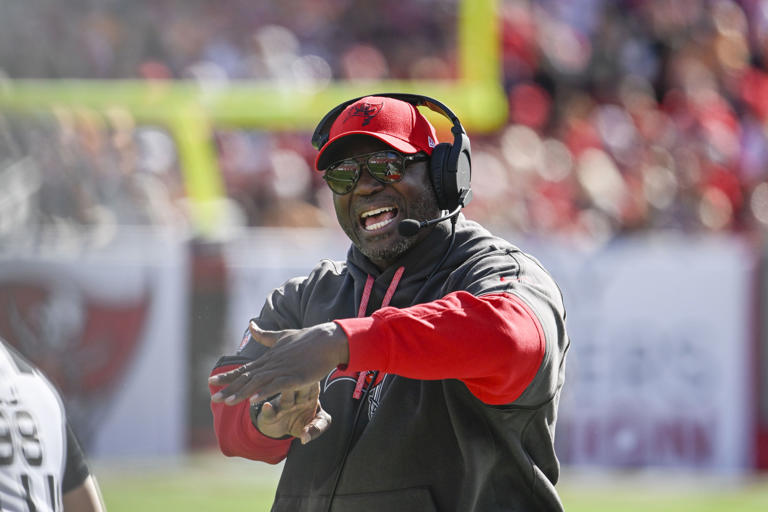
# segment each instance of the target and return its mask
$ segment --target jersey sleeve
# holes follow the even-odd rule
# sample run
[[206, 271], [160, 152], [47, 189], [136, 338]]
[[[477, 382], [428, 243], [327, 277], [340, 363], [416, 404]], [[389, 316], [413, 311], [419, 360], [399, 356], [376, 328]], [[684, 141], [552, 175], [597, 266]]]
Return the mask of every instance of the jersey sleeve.
[[376, 369], [414, 379], [434, 380], [452, 378], [461, 380], [478, 399], [489, 404], [507, 404], [518, 398], [536, 375], [545, 352], [545, 341], [541, 326], [529, 307], [516, 296], [506, 293], [496, 293], [477, 297], [467, 292], [454, 292], [439, 300], [402, 309], [389, 307], [381, 309], [369, 317], [339, 320], [337, 322], [348, 336], [350, 351], [349, 370], [358, 371]]
[[65, 494], [83, 484], [90, 473], [84, 456], [81, 448], [70, 426], [67, 424], [66, 430], [67, 436], [67, 452], [64, 475], [62, 483], [62, 493]]
[[[281, 461], [286, 457], [293, 438], [281, 439], [273, 439], [262, 434], [253, 424], [250, 413], [250, 402], [245, 400], [235, 405], [211, 402], [211, 406], [214, 420], [214, 430], [220, 449], [224, 455], [240, 457], [275, 464]], [[225, 372], [236, 368], [240, 364], [224, 364], [215, 368], [211, 375]], [[212, 395], [224, 386], [209, 386]]]

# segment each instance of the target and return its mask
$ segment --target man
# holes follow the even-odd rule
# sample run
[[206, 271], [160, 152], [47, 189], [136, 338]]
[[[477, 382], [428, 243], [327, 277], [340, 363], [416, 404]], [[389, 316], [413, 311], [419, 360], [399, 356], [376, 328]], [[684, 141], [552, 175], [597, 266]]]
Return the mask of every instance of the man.
[[58, 393], [47, 378], [0, 338], [0, 510], [7, 512], [47, 511], [82, 512], [100, 512], [104, 509], [95, 479], [90, 475], [79, 446], [66, 421], [65, 411]]
[[[555, 489], [560, 469], [554, 450], [554, 430], [568, 344], [563, 303], [557, 286], [536, 260], [459, 215], [457, 208], [450, 222], [426, 223], [440, 217], [445, 184], [435, 177], [443, 160], [452, 158], [464, 132], [454, 115], [454, 144], [439, 145], [434, 129], [407, 95], [384, 95], [358, 99], [326, 117], [331, 126], [315, 162], [333, 191], [338, 222], [352, 242], [346, 262], [322, 261], [307, 277], [292, 279], [270, 294], [259, 316], [252, 320], [238, 354], [220, 359], [210, 379], [215, 430], [223, 453], [273, 463], [286, 459], [273, 506], [274, 511], [354, 510], [443, 511], [546, 511], [563, 509]], [[397, 229], [403, 220], [422, 229]], [[434, 99], [422, 102], [433, 109]]]

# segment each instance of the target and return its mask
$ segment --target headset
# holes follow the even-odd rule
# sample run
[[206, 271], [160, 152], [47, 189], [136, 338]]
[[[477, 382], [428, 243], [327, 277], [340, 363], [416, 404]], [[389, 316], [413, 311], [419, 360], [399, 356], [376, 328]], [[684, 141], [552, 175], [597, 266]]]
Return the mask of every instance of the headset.
[[469, 139], [457, 116], [445, 105], [437, 100], [423, 95], [400, 93], [381, 93], [363, 96], [349, 100], [335, 107], [323, 117], [313, 133], [311, 141], [314, 148], [319, 150], [329, 141], [329, 134], [332, 124], [347, 106], [367, 96], [382, 96], [404, 101], [416, 107], [425, 106], [449, 119], [452, 124], [453, 143], [439, 143], [433, 149], [429, 164], [430, 179], [436, 194], [439, 208], [451, 212], [446, 218], [456, 215], [460, 209], [468, 204], [473, 196], [470, 185], [471, 173], [471, 152]]

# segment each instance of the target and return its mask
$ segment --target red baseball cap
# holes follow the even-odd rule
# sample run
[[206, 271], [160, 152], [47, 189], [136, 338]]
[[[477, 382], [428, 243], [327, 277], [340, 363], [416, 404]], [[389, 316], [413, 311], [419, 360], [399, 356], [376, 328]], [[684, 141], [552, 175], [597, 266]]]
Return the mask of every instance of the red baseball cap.
[[407, 102], [384, 96], [369, 96], [360, 99], [346, 107], [333, 123], [329, 132], [329, 141], [320, 149], [315, 162], [316, 169], [323, 170], [333, 163], [333, 149], [339, 146], [339, 141], [346, 136], [354, 134], [368, 135], [382, 141], [402, 153], [409, 154], [424, 152], [431, 155], [433, 149], [438, 142], [434, 128], [415, 106]]

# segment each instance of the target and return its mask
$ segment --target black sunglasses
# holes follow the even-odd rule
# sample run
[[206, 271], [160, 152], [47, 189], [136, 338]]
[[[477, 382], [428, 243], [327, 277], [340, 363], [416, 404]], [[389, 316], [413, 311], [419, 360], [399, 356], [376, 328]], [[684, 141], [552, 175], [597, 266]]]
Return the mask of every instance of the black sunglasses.
[[427, 160], [428, 156], [422, 153], [407, 155], [391, 150], [385, 150], [349, 158], [330, 164], [324, 173], [323, 178], [334, 193], [341, 195], [349, 193], [355, 186], [361, 175], [361, 166], [365, 165], [370, 175], [378, 181], [385, 184], [390, 184], [402, 180], [406, 166], [411, 162]]

